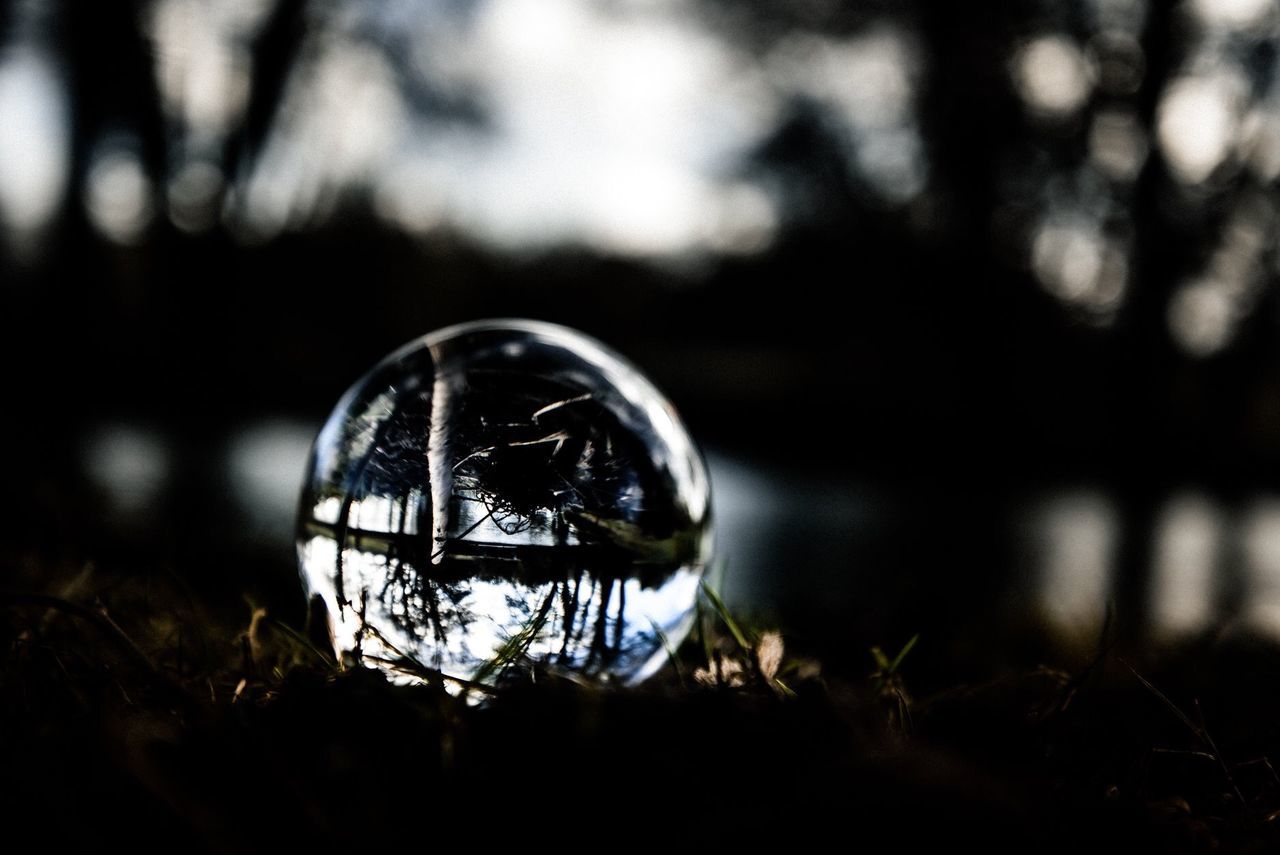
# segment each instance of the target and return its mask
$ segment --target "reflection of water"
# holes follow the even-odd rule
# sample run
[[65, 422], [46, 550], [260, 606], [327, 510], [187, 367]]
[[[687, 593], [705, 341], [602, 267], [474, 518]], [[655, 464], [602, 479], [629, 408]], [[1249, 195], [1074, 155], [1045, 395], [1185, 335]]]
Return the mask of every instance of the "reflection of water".
[[[720, 556], [728, 560], [723, 589], [736, 609], [773, 613], [784, 621], [819, 610], [826, 619], [899, 609], [899, 602], [881, 597], [884, 579], [896, 576], [915, 580], [904, 596], [924, 599], [938, 580], [965, 571], [980, 575], [949, 589], [955, 613], [975, 623], [1001, 619], [999, 592], [1032, 604], [1055, 634], [1092, 644], [1107, 610], [1129, 577], [1142, 580], [1140, 603], [1152, 640], [1170, 642], [1226, 627], [1280, 640], [1280, 502], [1262, 495], [1231, 503], [1204, 490], [1181, 489], [1156, 499], [1136, 522], [1105, 488], [1066, 490], [1039, 496], [1030, 513], [1007, 516], [999, 496], [983, 499], [976, 517], [991, 521], [995, 540], [963, 541], [966, 521], [931, 553], [911, 552], [911, 541], [942, 538], [931, 519], [955, 504], [945, 493], [927, 494], [915, 504], [890, 499], [871, 484], [842, 484], [721, 453], [710, 455]], [[180, 484], [192, 476], [188, 452], [202, 458], [225, 445], [229, 452], [222, 475], [233, 488], [227, 545], [285, 554], [303, 456], [298, 440], [310, 430], [275, 418], [246, 428], [230, 442], [213, 441], [209, 449], [187, 448], [160, 429], [116, 422], [89, 431], [82, 445], [82, 475], [109, 512], [109, 523], [131, 531], [156, 522]], [[399, 502], [383, 494], [369, 494], [349, 507], [346, 563], [358, 575], [386, 573], [396, 553], [387, 534], [415, 538], [431, 524], [412, 511], [429, 503], [420, 490], [410, 489]], [[578, 589], [590, 600], [574, 627], [604, 619], [611, 638], [619, 615], [625, 625], [651, 629], [649, 616], [673, 638], [682, 636], [681, 611], [668, 607], [661, 590], [631, 581], [616, 585], [601, 613], [601, 576], [587, 572]], [[527, 527], [503, 528], [476, 501], [460, 501], [450, 532], [480, 542], [555, 552], [558, 537], [547, 509], [534, 510]], [[506, 589], [523, 604], [509, 611], [494, 587], [460, 604], [464, 612], [501, 601], [503, 613], [476, 628], [487, 637], [477, 650], [518, 632], [558, 581], [560, 590], [570, 578]], [[316, 501], [304, 551], [326, 567], [336, 562], [334, 527], [342, 514], [342, 498], [332, 494]], [[530, 651], [548, 650], [552, 631], [565, 628], [565, 606], [556, 598]], [[500, 568], [511, 562], [500, 553], [465, 555], [462, 546], [449, 558], [457, 576], [487, 559]], [[672, 602], [685, 602], [693, 577], [681, 577], [672, 585]], [[583, 545], [575, 528], [561, 535], [566, 548]], [[903, 624], [913, 632], [928, 621]], [[940, 554], [953, 563], [928, 563]], [[1011, 546], [1012, 564], [999, 550]], [[372, 412], [389, 403], [375, 400]]]
[[99, 428], [91, 434], [83, 449], [83, 466], [88, 480], [104, 497], [112, 512], [123, 517], [142, 517], [155, 511], [170, 478], [173, 465], [172, 452], [165, 437], [156, 431], [125, 424], [115, 424]]
[[1255, 503], [1245, 512], [1240, 531], [1244, 576], [1241, 581], [1246, 592], [1243, 618], [1248, 626], [1276, 640], [1280, 640], [1280, 500], [1269, 497]]
[[1155, 631], [1163, 635], [1184, 635], [1199, 632], [1209, 627], [1217, 611], [1217, 598], [1224, 554], [1225, 522], [1222, 509], [1203, 495], [1187, 493], [1170, 498], [1162, 509], [1156, 524], [1152, 570], [1152, 587], [1149, 599]]
[[1090, 492], [1055, 497], [1044, 506], [1034, 526], [1037, 535], [1034, 549], [1039, 565], [1038, 582], [1040, 606], [1052, 622], [1064, 627], [1091, 629], [1100, 622], [1113, 585], [1115, 555], [1118, 537], [1118, 520], [1112, 504], [1103, 496]]
[[292, 421], [274, 420], [250, 426], [240, 432], [231, 442], [227, 454], [228, 479], [232, 494], [244, 519], [251, 522], [250, 533], [284, 543], [292, 527], [310, 443], [315, 432], [309, 426]]
[[[1207, 631], [1237, 629], [1280, 641], [1280, 503], [1272, 499], [1256, 500], [1233, 512], [1201, 492], [1178, 492], [1161, 503], [1151, 531], [1132, 528], [1103, 493], [1067, 492], [1048, 500], [1031, 524], [1032, 540], [1039, 546], [1029, 554], [1036, 569], [1035, 600], [1055, 630], [1077, 640], [1086, 639], [1100, 626], [1109, 603], [1114, 605], [1123, 575], [1135, 574], [1146, 590], [1143, 618], [1153, 639], [1173, 641]], [[1137, 566], [1121, 566], [1118, 550], [1122, 537], [1150, 546], [1134, 553], [1142, 558]], [[1134, 615], [1119, 615], [1121, 620], [1132, 621]]]
[[[1261, 496], [1231, 504], [1203, 490], [1181, 489], [1155, 501], [1136, 523], [1105, 488], [1067, 490], [1039, 497], [1030, 513], [1006, 516], [999, 498], [984, 498], [975, 518], [990, 520], [995, 539], [965, 541], [966, 522], [942, 535], [931, 521], [955, 502], [940, 492], [906, 504], [869, 485], [841, 484], [719, 453], [709, 459], [716, 490], [717, 540], [728, 567], [721, 583], [735, 610], [765, 612], [811, 636], [882, 633], [886, 624], [863, 625], [867, 615], [891, 614], [905, 632], [937, 624], [903, 615], [902, 598], [926, 600], [946, 577], [975, 571], [978, 575], [945, 588], [951, 617], [959, 627], [1030, 616], [1000, 611], [1007, 602], [1030, 603], [1053, 635], [1089, 645], [1128, 577], [1142, 580], [1141, 608], [1151, 641], [1166, 643], [1228, 628], [1280, 641], [1280, 502]], [[612, 640], [620, 625], [639, 639], [626, 666], [642, 676], [664, 660], [650, 618], [673, 640], [682, 636], [697, 575], [678, 572], [665, 588], [636, 578], [617, 580], [605, 600], [603, 575], [589, 572], [520, 583], [502, 579], [517, 549], [557, 551], [551, 518], [544, 509], [532, 515], [530, 527], [505, 530], [470, 501], [460, 502], [452, 532], [455, 536], [480, 522], [467, 538], [499, 547], [458, 546], [447, 560], [453, 576], [467, 575], [486, 560], [491, 566], [475, 590], [458, 599], [459, 614], [488, 616], [472, 625], [476, 640], [462, 644], [458, 629], [446, 631], [458, 658], [423, 658], [466, 671], [522, 631], [552, 594], [545, 620], [528, 644], [530, 657], [552, 653], [557, 632], [590, 640], [588, 629], [603, 621], [605, 639]], [[83, 446], [83, 475], [110, 512], [110, 523], [131, 530], [154, 522], [191, 462], [178, 456], [183, 447], [162, 431], [125, 423], [92, 430]], [[296, 425], [275, 419], [242, 431], [225, 463], [237, 504], [224, 510], [236, 516], [226, 544], [283, 554], [294, 511], [281, 489], [290, 467], [302, 467]], [[398, 553], [390, 535], [413, 540], [431, 524], [410, 511], [428, 502], [420, 491], [410, 490], [401, 502], [376, 493], [351, 504], [344, 565], [362, 584], [390, 575]], [[337, 560], [335, 526], [342, 513], [342, 498], [327, 495], [316, 502], [303, 546], [304, 561], [332, 568]], [[580, 608], [570, 620], [562, 594], [577, 585]], [[350, 609], [338, 613], [339, 634], [356, 632]], [[387, 640], [406, 650], [413, 636], [392, 628]], [[578, 668], [590, 653], [579, 646], [566, 659]], [[832, 625], [817, 627], [793, 621], [816, 614]], [[937, 540], [936, 549], [912, 552], [912, 541]], [[384, 657], [378, 639], [365, 638], [365, 650]], [[565, 531], [564, 546], [582, 546], [577, 531]], [[886, 594], [885, 579], [909, 580]], [[1134, 552], [1123, 547], [1135, 539], [1142, 547]], [[407, 578], [418, 572], [413, 566], [400, 568]]]
[[[961, 495], [938, 490], [905, 502], [867, 485], [830, 490], [821, 480], [713, 456], [711, 468], [719, 489], [718, 525], [729, 564], [727, 586], [739, 608], [763, 607], [834, 621], [831, 631], [802, 625], [801, 630], [816, 635], [858, 631], [858, 626], [840, 622], [842, 613], [874, 622], [877, 613], [894, 613], [903, 632], [930, 628], [963, 638], [994, 623], [1037, 624], [1050, 636], [1069, 645], [1095, 645], [1109, 607], [1115, 610], [1115, 627], [1144, 626], [1144, 641], [1172, 645], [1206, 632], [1242, 632], [1280, 642], [1280, 501], [1259, 497], [1232, 506], [1200, 490], [1178, 490], [1147, 505], [1126, 506], [1104, 488], [1070, 489], [1014, 500], [991, 494], [953, 530], [940, 529], [936, 521], [950, 513], [963, 514]], [[948, 600], [931, 613], [926, 610], [935, 591]], [[885, 596], [886, 581], [895, 577], [908, 580]], [[984, 540], [974, 527], [989, 523], [991, 538]], [[1003, 517], [1003, 508], [1031, 507]], [[951, 581], [956, 574], [972, 574], [967, 581]], [[1127, 602], [1125, 590], [1142, 592]], [[938, 541], [921, 549], [918, 541]]]

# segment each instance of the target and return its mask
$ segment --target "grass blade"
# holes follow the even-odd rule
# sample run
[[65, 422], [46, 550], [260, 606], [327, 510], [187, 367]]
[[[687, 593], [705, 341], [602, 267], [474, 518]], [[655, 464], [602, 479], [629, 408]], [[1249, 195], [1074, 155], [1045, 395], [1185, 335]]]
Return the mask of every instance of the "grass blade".
[[703, 581], [701, 585], [701, 589], [707, 599], [730, 632], [739, 646], [744, 650], [751, 650], [752, 646], [737, 623], [729, 612], [722, 599], [710, 585]]

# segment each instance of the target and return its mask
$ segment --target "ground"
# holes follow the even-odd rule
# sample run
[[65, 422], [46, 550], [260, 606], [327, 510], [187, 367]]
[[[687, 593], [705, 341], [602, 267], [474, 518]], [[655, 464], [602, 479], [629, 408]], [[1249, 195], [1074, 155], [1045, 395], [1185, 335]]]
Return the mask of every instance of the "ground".
[[511, 666], [508, 686], [478, 702], [436, 684], [398, 686], [377, 670], [328, 660], [297, 631], [259, 607], [213, 609], [187, 594], [179, 582], [85, 572], [53, 590], [9, 589], [0, 594], [0, 751], [8, 826], [54, 847], [253, 851], [295, 847], [371, 850], [400, 845], [544, 846], [565, 852], [611, 847], [762, 847], [766, 840], [906, 850], [971, 842], [988, 850], [1077, 851], [1083, 847], [1148, 851], [1274, 851], [1280, 840], [1280, 778], [1269, 761], [1280, 740], [1280, 701], [1266, 684], [1280, 669], [1280, 656], [1261, 642], [1210, 637], [1158, 658], [1103, 642], [1074, 666], [994, 667], [982, 676], [912, 676], [927, 639], [823, 660], [823, 651], [798, 650], [785, 634], [745, 625], [705, 595], [698, 627], [658, 678], [632, 689], [589, 686]]

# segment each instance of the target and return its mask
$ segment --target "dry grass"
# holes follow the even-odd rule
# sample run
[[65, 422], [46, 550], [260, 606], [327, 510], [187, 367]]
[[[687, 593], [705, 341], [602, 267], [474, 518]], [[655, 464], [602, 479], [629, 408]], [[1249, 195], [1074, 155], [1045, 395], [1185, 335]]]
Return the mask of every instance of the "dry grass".
[[374, 670], [332, 660], [295, 628], [250, 604], [217, 612], [197, 602], [176, 579], [133, 579], [89, 572], [47, 589], [0, 593], [0, 734], [5, 810], [52, 845], [241, 851], [458, 843], [545, 845], [572, 851], [617, 845], [758, 846], [765, 830], [796, 841], [832, 839], [855, 846], [887, 834], [902, 847], [967, 840], [985, 847], [1067, 851], [1086, 846], [1139, 846], [1148, 851], [1266, 851], [1280, 844], [1280, 783], [1270, 751], [1280, 744], [1280, 699], [1267, 681], [1280, 673], [1280, 658], [1264, 647], [1208, 645], [1150, 666], [1122, 660], [1106, 646], [1077, 668], [1009, 669], [972, 684], [957, 679], [937, 689], [913, 684], [913, 663], [929, 638], [864, 651], [862, 670], [825, 674], [813, 656], [796, 654], [782, 634], [743, 624], [709, 591], [696, 632], [672, 657], [672, 667], [642, 689], [625, 691], [583, 686], [545, 674], [472, 705], [427, 672], [422, 686], [395, 686]]

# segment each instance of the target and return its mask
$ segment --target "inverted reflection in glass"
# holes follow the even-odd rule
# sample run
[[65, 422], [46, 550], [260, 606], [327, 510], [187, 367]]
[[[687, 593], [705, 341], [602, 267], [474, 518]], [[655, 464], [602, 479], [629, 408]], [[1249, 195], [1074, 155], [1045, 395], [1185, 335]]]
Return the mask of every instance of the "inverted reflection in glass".
[[303, 580], [325, 606], [338, 649], [400, 673], [438, 672], [459, 680], [492, 683], [528, 667], [548, 668], [606, 681], [634, 683], [652, 674], [690, 627], [697, 589], [710, 549], [708, 479], [700, 456], [671, 406], [637, 370], [596, 342], [559, 326], [521, 321], [471, 323], [429, 335], [390, 355], [344, 397], [316, 440], [297, 533]]

